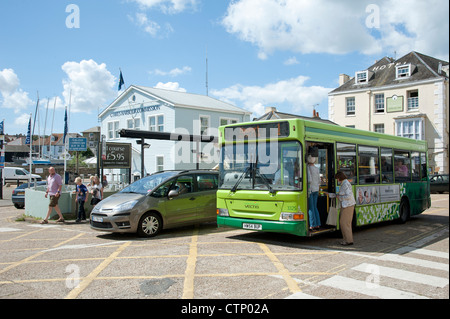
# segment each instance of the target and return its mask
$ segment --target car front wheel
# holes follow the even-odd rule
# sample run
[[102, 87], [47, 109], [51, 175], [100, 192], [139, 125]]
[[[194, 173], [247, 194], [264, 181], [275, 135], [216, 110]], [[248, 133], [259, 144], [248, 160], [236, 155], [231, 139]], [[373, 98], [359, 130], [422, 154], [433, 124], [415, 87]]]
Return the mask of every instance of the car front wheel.
[[153, 237], [155, 236], [161, 231], [162, 227], [162, 222], [161, 218], [158, 214], [153, 212], [150, 212], [143, 215], [140, 220], [139, 223], [137, 231], [139, 236], [144, 237]]

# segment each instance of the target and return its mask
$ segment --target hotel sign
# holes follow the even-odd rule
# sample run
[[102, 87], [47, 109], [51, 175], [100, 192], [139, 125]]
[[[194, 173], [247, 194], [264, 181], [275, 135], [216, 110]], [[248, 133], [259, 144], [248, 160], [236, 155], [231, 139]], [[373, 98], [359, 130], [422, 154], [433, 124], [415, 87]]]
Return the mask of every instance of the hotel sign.
[[403, 111], [403, 96], [400, 96], [394, 95], [391, 97], [386, 99], [387, 109], [387, 113], [395, 112], [399, 112]]

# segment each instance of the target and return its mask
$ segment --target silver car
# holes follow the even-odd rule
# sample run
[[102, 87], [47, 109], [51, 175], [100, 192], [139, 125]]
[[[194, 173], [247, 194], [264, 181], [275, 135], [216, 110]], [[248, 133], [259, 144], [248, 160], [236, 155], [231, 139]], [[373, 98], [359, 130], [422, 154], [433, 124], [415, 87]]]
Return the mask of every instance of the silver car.
[[216, 193], [218, 185], [218, 172], [211, 170], [192, 170], [190, 171], [166, 171], [153, 174], [137, 181], [115, 194], [108, 197], [95, 206], [91, 214], [90, 221], [91, 228], [100, 231], [127, 233], [137, 233], [144, 237], [154, 237], [163, 229], [206, 222], [216, 221]]

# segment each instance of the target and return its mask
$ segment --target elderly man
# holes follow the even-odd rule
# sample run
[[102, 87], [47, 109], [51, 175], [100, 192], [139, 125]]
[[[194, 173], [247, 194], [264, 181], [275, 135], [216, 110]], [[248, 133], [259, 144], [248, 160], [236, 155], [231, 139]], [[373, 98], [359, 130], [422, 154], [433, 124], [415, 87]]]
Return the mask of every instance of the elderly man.
[[46, 199], [50, 194], [50, 200], [48, 212], [46, 218], [40, 223], [46, 225], [54, 207], [59, 217], [58, 222], [64, 222], [64, 218], [58, 205], [58, 201], [60, 197], [62, 186], [62, 180], [61, 175], [57, 174], [54, 167], [49, 167], [49, 175], [47, 179], [47, 190], [45, 196]]

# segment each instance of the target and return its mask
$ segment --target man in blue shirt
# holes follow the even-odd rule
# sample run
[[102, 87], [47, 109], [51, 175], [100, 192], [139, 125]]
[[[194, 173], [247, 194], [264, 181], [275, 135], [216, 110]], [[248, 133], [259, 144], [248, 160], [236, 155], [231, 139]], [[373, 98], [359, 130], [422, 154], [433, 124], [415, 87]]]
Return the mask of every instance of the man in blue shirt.
[[78, 211], [78, 215], [76, 221], [77, 223], [82, 221], [80, 220], [86, 220], [86, 216], [85, 212], [84, 205], [86, 201], [88, 192], [87, 188], [83, 183], [82, 185], [82, 181], [80, 177], [77, 177], [75, 180], [76, 185], [76, 190], [78, 206], [79, 207]]

